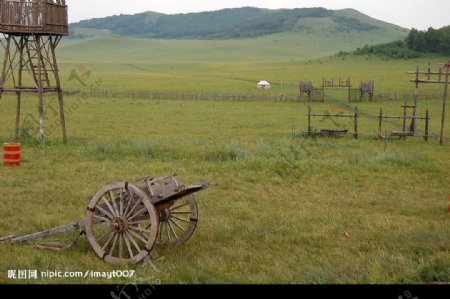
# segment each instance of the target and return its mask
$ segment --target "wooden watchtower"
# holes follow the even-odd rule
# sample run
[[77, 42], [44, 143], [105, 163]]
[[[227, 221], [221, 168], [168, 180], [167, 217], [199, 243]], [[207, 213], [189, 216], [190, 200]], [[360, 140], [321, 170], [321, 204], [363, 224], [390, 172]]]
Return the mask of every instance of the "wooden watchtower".
[[64, 0], [0, 0], [0, 42], [4, 50], [4, 55], [0, 78], [0, 98], [3, 92], [12, 92], [16, 94], [17, 100], [17, 108], [15, 132], [17, 140], [19, 136], [21, 98], [22, 92], [38, 93], [39, 121], [40, 143], [44, 144], [44, 107], [43, 98], [45, 93], [56, 93], [58, 97], [62, 132], [64, 142], [67, 141], [61, 84], [55, 50], [62, 37], [68, 35], [68, 23], [67, 6]]

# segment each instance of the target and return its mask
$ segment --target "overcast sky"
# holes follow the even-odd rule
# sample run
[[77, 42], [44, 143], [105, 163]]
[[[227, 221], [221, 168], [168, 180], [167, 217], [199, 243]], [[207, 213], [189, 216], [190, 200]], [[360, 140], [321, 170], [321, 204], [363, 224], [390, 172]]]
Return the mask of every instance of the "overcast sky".
[[334, 9], [353, 8], [374, 18], [404, 27], [425, 30], [431, 27], [437, 29], [450, 24], [450, 0], [333, 0], [264, 0], [185, 0], [161, 0], [157, 1], [147, 0], [67, 0], [69, 7], [69, 22], [76, 22], [85, 19], [96, 18], [121, 14], [131, 14], [149, 11], [153, 11], [170, 14], [208, 11], [226, 8], [233, 8], [247, 6], [276, 9], [283, 8], [324, 7], [328, 9]]

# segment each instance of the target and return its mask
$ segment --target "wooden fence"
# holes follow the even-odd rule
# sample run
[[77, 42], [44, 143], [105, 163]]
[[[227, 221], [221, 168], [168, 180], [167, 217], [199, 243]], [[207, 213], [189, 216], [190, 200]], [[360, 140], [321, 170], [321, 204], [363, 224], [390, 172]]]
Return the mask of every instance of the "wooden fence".
[[[378, 101], [414, 101], [414, 91], [406, 92], [377, 92], [372, 95], [372, 99], [369, 95], [364, 95], [360, 97], [359, 89], [357, 93], [352, 93], [348, 100], [351, 102], [355, 102]], [[442, 99], [442, 92], [423, 92], [419, 94], [418, 99], [423, 101], [437, 99]]]
[[130, 98], [156, 100], [164, 99], [181, 100], [201, 100], [224, 101], [281, 101], [292, 102], [300, 100], [300, 95], [266, 94], [251, 94], [229, 93], [224, 93], [220, 94], [216, 93], [190, 93], [147, 91], [120, 91], [108, 90], [82, 91], [72, 91], [68, 90], [64, 92], [68, 95], [75, 95], [79, 93], [83, 93], [83, 96], [95, 98]]
[[[299, 94], [295, 95], [269, 94], [252, 94], [230, 93], [193, 93], [171, 92], [148, 91], [116, 90], [64, 90], [64, 94], [68, 96], [76, 96], [81, 95], [85, 98], [115, 98], [119, 99], [124, 98], [154, 100], [194, 100], [217, 101], [266, 101], [289, 102], [298, 102], [302, 103], [309, 102], [307, 95], [303, 97]], [[395, 93], [374, 93], [372, 101], [413, 101], [414, 97], [413, 92], [399, 92]], [[421, 93], [418, 98], [419, 101], [423, 101], [437, 99], [442, 99], [442, 92], [429, 92], [427, 93]], [[3, 94], [12, 96], [16, 93], [3, 91]], [[351, 100], [351, 102], [361, 102], [358, 96], [356, 99]], [[24, 94], [23, 96], [33, 97], [36, 95], [31, 95]], [[367, 97], [362, 101], [369, 101]]]

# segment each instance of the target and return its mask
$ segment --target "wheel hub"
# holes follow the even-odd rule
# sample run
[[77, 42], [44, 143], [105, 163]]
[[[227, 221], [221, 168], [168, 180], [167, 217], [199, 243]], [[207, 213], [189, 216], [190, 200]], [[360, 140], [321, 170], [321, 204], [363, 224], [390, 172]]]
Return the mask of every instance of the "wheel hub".
[[121, 217], [115, 217], [115, 218], [111, 220], [111, 230], [119, 233], [124, 232], [128, 227], [128, 225], [127, 220]]
[[170, 210], [168, 209], [163, 209], [165, 210], [162, 210], [159, 212], [160, 216], [160, 221], [164, 221], [168, 219], [170, 215]]

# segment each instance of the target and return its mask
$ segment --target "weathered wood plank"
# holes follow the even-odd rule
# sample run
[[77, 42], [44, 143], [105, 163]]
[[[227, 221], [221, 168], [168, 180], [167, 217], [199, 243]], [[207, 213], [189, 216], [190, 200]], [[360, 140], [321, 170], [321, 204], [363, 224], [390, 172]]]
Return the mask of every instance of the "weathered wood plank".
[[391, 134], [391, 136], [396, 136], [403, 137], [414, 136], [414, 132], [410, 132], [398, 131], [392, 131]]

